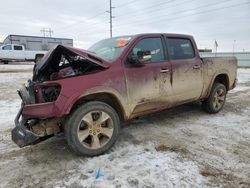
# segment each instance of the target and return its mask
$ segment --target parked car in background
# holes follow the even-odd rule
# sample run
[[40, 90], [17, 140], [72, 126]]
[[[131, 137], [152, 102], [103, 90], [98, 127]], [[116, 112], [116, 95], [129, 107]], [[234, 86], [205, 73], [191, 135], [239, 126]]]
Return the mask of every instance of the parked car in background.
[[47, 51], [26, 51], [24, 46], [23, 45], [11, 44], [6, 44], [1, 46], [0, 47], [0, 62], [1, 60], [4, 64], [8, 64], [8, 62], [13, 61], [36, 61], [41, 60], [45, 53], [47, 53]]
[[235, 87], [237, 80], [237, 61], [236, 57], [210, 58], [200, 58], [196, 44], [192, 36], [176, 34], [163, 34], [143, 34], [111, 38], [103, 40], [95, 44], [87, 50], [82, 50], [59, 45], [54, 49], [48, 52], [42, 60], [35, 65], [32, 78], [27, 85], [18, 91], [22, 101], [22, 105], [16, 117], [15, 122], [16, 127], [12, 130], [12, 140], [21, 147], [42, 141], [60, 132], [64, 131], [69, 145], [72, 150], [81, 155], [93, 156], [101, 154], [110, 149], [117, 139], [120, 129], [120, 123], [138, 117], [168, 108], [194, 101], [200, 101], [205, 111], [209, 113], [217, 113], [222, 109], [225, 103], [227, 92]]

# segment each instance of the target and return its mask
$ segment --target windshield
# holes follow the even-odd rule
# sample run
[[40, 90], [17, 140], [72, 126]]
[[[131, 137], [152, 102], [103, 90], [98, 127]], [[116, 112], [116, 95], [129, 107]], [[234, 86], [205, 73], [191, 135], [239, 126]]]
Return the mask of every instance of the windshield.
[[107, 39], [102, 40], [98, 42], [91, 46], [88, 50], [89, 51], [104, 59], [111, 61], [115, 60], [122, 52], [128, 43], [131, 41], [132, 37], [133, 36], [128, 36], [124, 37], [119, 37]]

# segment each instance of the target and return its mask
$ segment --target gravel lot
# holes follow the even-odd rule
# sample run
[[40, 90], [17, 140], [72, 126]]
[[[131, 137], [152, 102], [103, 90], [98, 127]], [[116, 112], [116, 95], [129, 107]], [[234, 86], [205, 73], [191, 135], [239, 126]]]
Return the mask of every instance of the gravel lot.
[[[10, 132], [14, 125], [13, 121], [21, 102], [16, 93], [21, 84], [31, 77], [32, 64], [24, 65], [12, 64], [8, 65], [0, 65], [0, 183], [0, 187], [149, 187], [159, 188], [164, 187], [250, 187], [250, 69], [238, 69], [239, 85], [228, 94], [227, 102], [224, 108], [219, 114], [213, 115], [207, 114], [201, 110], [199, 104], [189, 104], [161, 112], [129, 122], [123, 127], [118, 142], [107, 154], [93, 158], [79, 157], [70, 152], [63, 135], [59, 135], [37, 145], [20, 149], [11, 141]], [[99, 169], [103, 175], [96, 180], [95, 175]]]

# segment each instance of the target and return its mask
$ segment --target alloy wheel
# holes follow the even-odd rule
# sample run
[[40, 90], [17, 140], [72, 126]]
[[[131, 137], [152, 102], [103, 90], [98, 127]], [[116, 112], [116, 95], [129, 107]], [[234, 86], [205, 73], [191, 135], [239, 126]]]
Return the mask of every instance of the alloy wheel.
[[223, 106], [225, 99], [226, 96], [224, 90], [222, 89], [218, 89], [215, 93], [213, 101], [213, 107], [217, 110], [218, 110]]
[[114, 127], [113, 122], [111, 118], [106, 112], [102, 111], [91, 111], [84, 115], [80, 122], [79, 122], [77, 134], [79, 140], [81, 144], [85, 147], [89, 149], [93, 149], [93, 150], [101, 148], [108, 143], [112, 136], [114, 131]]

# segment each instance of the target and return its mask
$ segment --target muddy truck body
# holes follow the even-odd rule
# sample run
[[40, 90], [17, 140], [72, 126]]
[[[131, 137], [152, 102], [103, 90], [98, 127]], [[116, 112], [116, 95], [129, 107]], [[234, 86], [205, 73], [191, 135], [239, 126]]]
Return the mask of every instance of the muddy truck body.
[[217, 113], [222, 109], [226, 99], [227, 92], [235, 87], [237, 80], [237, 61], [235, 57], [200, 58], [193, 36], [177, 34], [139, 34], [130, 36], [122, 36], [103, 40], [95, 44], [87, 50], [65, 47], [60, 45], [49, 51], [34, 67], [32, 79], [22, 88], [18, 92], [22, 100], [22, 104], [15, 120], [15, 127], [12, 131], [12, 140], [20, 147], [35, 144], [63, 131], [71, 149], [81, 155], [93, 156], [101, 154], [108, 150], [115, 142], [118, 136], [121, 122], [125, 122], [131, 119], [164, 109], [191, 102], [200, 101], [204, 110], [210, 113]]

